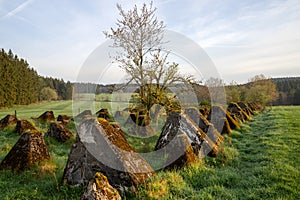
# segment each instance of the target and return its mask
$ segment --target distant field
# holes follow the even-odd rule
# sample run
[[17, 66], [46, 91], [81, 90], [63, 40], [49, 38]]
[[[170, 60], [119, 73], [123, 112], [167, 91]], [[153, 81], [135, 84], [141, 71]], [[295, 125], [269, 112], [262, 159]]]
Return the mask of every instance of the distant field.
[[53, 110], [56, 117], [60, 114], [65, 114], [69, 116], [72, 116], [72, 102], [71, 100], [69, 101], [57, 101], [45, 102], [27, 105], [18, 106], [14, 106], [10, 108], [4, 108], [0, 109], [0, 118], [2, 118], [8, 114], [14, 114], [14, 113], [16, 109], [17, 113], [18, 118], [23, 118], [28, 119], [32, 117], [37, 117], [44, 112], [48, 110]]
[[27, 119], [33, 117], [37, 117], [44, 112], [48, 110], [53, 110], [56, 117], [61, 114], [64, 114], [69, 116], [73, 116], [73, 113], [72, 106], [76, 106], [74, 108], [74, 114], [76, 115], [86, 109], [91, 109], [94, 113], [98, 111], [99, 109], [104, 108], [108, 108], [113, 111], [120, 110], [121, 110], [129, 106], [130, 105], [126, 102], [110, 102], [89, 100], [85, 99], [86, 100], [75, 101], [73, 105], [72, 104], [72, 100], [64, 101], [59, 101], [43, 102], [34, 104], [18, 106], [14, 106], [9, 108], [0, 108], [0, 119], [7, 115], [8, 114], [13, 114], [17, 111], [18, 118], [23, 118]]
[[[76, 115], [85, 110], [92, 110], [93, 113], [95, 113], [102, 108], [108, 108], [113, 115], [117, 110], [122, 110], [131, 106], [132, 106], [131, 99], [132, 93], [120, 93], [116, 94], [101, 94], [97, 95], [93, 94], [81, 94], [74, 99], [74, 101], [70, 100], [66, 101], [58, 101], [44, 102], [27, 105], [15, 106], [8, 108], [0, 108], [0, 119], [8, 114], [12, 114], [16, 111], [19, 118], [25, 118], [27, 119], [33, 117], [37, 117], [44, 112], [48, 110], [52, 110], [56, 116], [63, 114], [70, 116]], [[181, 102], [182, 106], [185, 103]]]
[[[253, 117], [253, 121], [243, 124], [240, 130], [235, 130], [231, 136], [225, 136], [224, 151], [216, 158], [210, 158], [206, 157], [203, 161], [185, 169], [168, 172], [160, 172], [148, 183], [144, 186], [140, 187], [136, 194], [127, 194], [126, 199], [253, 199], [300, 199], [300, 158], [299, 154], [300, 144], [300, 106], [286, 106], [284, 107], [275, 107], [269, 112], [265, 112]], [[16, 174], [8, 170], [0, 171], [0, 199], [80, 199], [83, 188], [75, 188], [61, 185], [61, 179], [71, 146], [75, 139], [74, 138], [63, 145], [49, 138], [45, 140], [51, 156], [51, 160], [24, 173]], [[60, 114], [72, 115], [72, 101], [56, 101], [24, 106], [17, 106], [7, 109], [0, 109], [0, 118], [17, 110], [18, 118], [25, 118], [36, 117], [46, 110], [53, 110], [56, 116]], [[0, 162], [8, 153], [19, 137], [11, 127], [0, 132]], [[141, 150], [149, 150], [149, 146], [140, 147], [140, 142], [133, 138], [129, 138], [131, 144], [135, 144], [134, 148]], [[38, 129], [45, 133], [48, 126], [39, 126]], [[75, 128], [72, 124], [69, 128], [74, 132]], [[151, 137], [150, 143], [155, 143]]]

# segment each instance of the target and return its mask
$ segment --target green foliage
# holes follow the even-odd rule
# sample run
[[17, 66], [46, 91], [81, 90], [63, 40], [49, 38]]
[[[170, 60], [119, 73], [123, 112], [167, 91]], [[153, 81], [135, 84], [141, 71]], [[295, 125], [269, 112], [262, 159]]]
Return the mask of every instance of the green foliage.
[[40, 77], [34, 69], [30, 67], [27, 61], [13, 54], [10, 49], [7, 54], [2, 48], [0, 51], [0, 107], [9, 107], [13, 105], [25, 105], [39, 101], [40, 93], [41, 89], [45, 87], [49, 87], [56, 90], [58, 94], [60, 99], [71, 99], [72, 95], [72, 84], [69, 82], [66, 83], [62, 80], [50, 78], [46, 78]]
[[273, 104], [274, 105], [292, 105], [292, 104], [296, 105], [300, 105], [300, 78], [298, 77], [291, 77], [289, 78], [277, 78], [271, 79], [275, 82], [278, 92], [279, 92], [279, 96], [278, 100], [274, 101]]
[[69, 81], [65, 83], [63, 79], [52, 78], [50, 77], [45, 77], [47, 78], [42, 78], [40, 87], [42, 88], [49, 87], [57, 92], [58, 98], [58, 99], [63, 100], [68, 100], [72, 99], [72, 97], [73, 83], [72, 85]]
[[40, 93], [40, 100], [44, 100], [48, 101], [53, 100], [57, 100], [58, 96], [55, 90], [50, 88], [51, 87], [46, 87], [42, 89]]
[[211, 102], [207, 101], [208, 100], [204, 100], [200, 102], [200, 106], [211, 106]]
[[241, 100], [241, 92], [242, 94], [241, 87], [235, 82], [233, 82], [225, 88], [226, 90], [226, 95], [227, 103], [236, 102], [240, 102]]
[[38, 100], [39, 93], [38, 74], [34, 69], [30, 68], [28, 63], [23, 59], [19, 59], [15, 54], [14, 56], [11, 50], [7, 53], [2, 49], [0, 52], [0, 107], [8, 106], [12, 106], [14, 104], [29, 104]]
[[278, 92], [276, 86], [276, 84], [272, 81], [273, 80], [268, 78], [263, 75], [257, 75], [250, 79], [248, 83], [243, 85], [238, 85], [234, 82], [232, 83], [228, 86], [226, 87], [227, 103], [234, 102], [244, 101], [249, 102], [255, 102], [266, 105], [267, 104], [275, 101], [278, 97]]
[[296, 105], [300, 105], [300, 87], [298, 88], [297, 88], [294, 95], [294, 99], [293, 104]]

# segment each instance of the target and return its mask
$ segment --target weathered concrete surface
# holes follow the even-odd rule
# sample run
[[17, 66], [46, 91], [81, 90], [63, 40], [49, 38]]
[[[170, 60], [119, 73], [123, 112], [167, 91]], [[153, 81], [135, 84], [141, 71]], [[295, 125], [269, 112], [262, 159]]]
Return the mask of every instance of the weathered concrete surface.
[[[218, 149], [217, 145], [213, 142], [211, 140], [187, 115], [180, 113], [170, 113], [164, 126], [158, 141], [154, 149], [157, 150], [165, 148], [165, 152], [167, 156], [173, 158], [181, 156], [186, 150], [187, 145], [181, 145], [186, 147], [181, 149], [179, 148], [176, 149], [177, 140], [181, 135], [185, 135], [190, 145], [192, 146], [194, 154], [199, 158], [201, 158], [208, 154], [214, 156], [218, 155]], [[177, 155], [171, 155], [175, 153]], [[181, 154], [178, 152], [182, 152]]]
[[151, 121], [150, 117], [146, 115], [142, 114], [140, 114], [136, 112], [137, 113], [130, 113], [124, 125], [126, 127], [128, 127], [130, 135], [144, 136], [147, 136], [155, 134], [155, 132], [150, 123]]
[[21, 135], [22, 134], [25, 132], [29, 132], [33, 131], [34, 132], [38, 130], [27, 120], [21, 119], [23, 120], [18, 120], [16, 126], [16, 132]]
[[107, 177], [111, 185], [121, 190], [143, 183], [155, 173], [149, 164], [137, 153], [129, 145], [121, 129], [117, 129], [110, 125], [109, 122], [101, 118], [97, 120], [93, 119], [88, 119], [84, 121], [78, 126], [77, 131], [78, 132], [77, 139], [71, 150], [67, 164], [64, 171], [63, 182], [72, 185], [86, 185], [90, 179], [93, 178], [96, 172], [101, 172]]
[[243, 122], [250, 120], [251, 120], [251, 117], [236, 103], [233, 102], [229, 104], [227, 108], [227, 111], [233, 115], [240, 121]]
[[219, 132], [214, 126], [214, 125], [207, 120], [201, 113], [199, 110], [193, 107], [189, 107], [191, 108], [186, 108], [184, 111], [185, 114], [189, 116], [189, 118], [193, 120], [200, 128], [200, 129], [204, 131], [209, 138], [219, 146], [222, 142], [223, 141], [223, 137]]
[[[173, 140], [175, 141], [170, 144], [174, 147], [171, 148], [173, 149], [172, 153], [168, 154], [167, 161], [166, 163], [171, 163], [164, 169], [172, 169], [181, 168], [189, 165], [198, 161], [199, 159], [194, 152], [193, 148], [189, 142], [187, 136], [183, 134], [182, 134], [180, 135], [175, 136], [175, 137]], [[180, 155], [179, 157], [177, 156]]]
[[228, 133], [228, 134], [232, 132], [231, 128], [228, 121], [226, 117], [226, 111], [223, 107], [219, 106], [212, 106], [211, 109], [210, 113], [207, 119], [209, 120], [220, 133]]
[[42, 122], [48, 122], [55, 121], [55, 119], [53, 111], [45, 111], [44, 113], [40, 115], [40, 116], [36, 119]]
[[112, 118], [109, 113], [108, 109], [104, 108], [103, 108], [98, 111], [96, 113], [97, 118], [103, 118], [107, 120], [108, 120]]
[[244, 110], [242, 111], [245, 111], [251, 118], [251, 115], [254, 115], [254, 111], [245, 103], [243, 102], [239, 102], [237, 103], [240, 108]]
[[2, 161], [0, 165], [0, 169], [9, 168], [10, 168], [15, 171], [23, 171], [30, 168], [31, 167], [36, 163], [51, 159], [49, 154], [44, 140], [41, 132], [35, 131], [31, 131], [33, 132], [26, 132], [22, 134], [17, 142], [6, 156]]
[[78, 123], [80, 123], [87, 118], [93, 117], [92, 116], [92, 111], [90, 110], [85, 110], [83, 111], [74, 117], [74, 120]]
[[15, 126], [17, 122], [18, 119], [17, 119], [15, 115], [6, 115], [5, 117], [0, 120], [0, 130], [1, 130], [9, 126]]
[[81, 198], [81, 200], [121, 200], [121, 197], [118, 192], [115, 188], [111, 186], [106, 176], [99, 172], [97, 172], [94, 177], [94, 178], [91, 179], [84, 193]]
[[71, 119], [66, 115], [58, 115], [57, 120], [58, 121], [63, 122], [61, 123], [67, 124], [71, 122]]
[[56, 139], [58, 141], [63, 143], [67, 141], [69, 139], [73, 137], [73, 135], [65, 125], [61, 122], [51, 122], [48, 130], [46, 134], [44, 135], [47, 137], [52, 137]]

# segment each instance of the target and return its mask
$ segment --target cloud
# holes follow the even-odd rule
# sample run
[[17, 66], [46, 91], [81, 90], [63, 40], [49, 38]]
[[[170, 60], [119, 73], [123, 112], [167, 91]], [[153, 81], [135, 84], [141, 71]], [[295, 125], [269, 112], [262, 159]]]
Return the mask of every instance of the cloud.
[[[1, 18], [5, 18], [3, 19], [7, 18], [12, 17], [14, 16], [25, 9], [29, 4], [33, 2], [33, 0], [28, 0], [26, 1], [15, 8], [7, 13], [6, 15]], [[23, 19], [25, 18], [21, 18], [19, 19]]]
[[[213, 9], [207, 12], [214, 12], [214, 17], [211, 18], [209, 23], [204, 24], [198, 23], [193, 24], [194, 29], [190, 29], [186, 33], [200, 44], [207, 51], [208, 55], [212, 58], [223, 77], [228, 83], [232, 80], [244, 81], [257, 74], [265, 73], [266, 75], [275, 76], [300, 75], [299, 67], [300, 63], [300, 35], [295, 33], [300, 32], [300, 6], [299, 1], [291, 0], [289, 1], [276, 1], [272, 2], [264, 1], [258, 1], [251, 4], [237, 5], [237, 9], [230, 13], [224, 12], [227, 2], [218, 6], [218, 11]], [[193, 22], [201, 21], [201, 18], [208, 13], [199, 13], [198, 19], [193, 19]], [[186, 22], [186, 25], [182, 24], [181, 29], [187, 28], [190, 22]]]
[[[300, 63], [299, 56], [300, 48], [300, 20], [300, 7], [299, 0], [292, 0], [282, 1], [278, 0], [270, 1], [243, 1], [227, 0], [223, 1], [211, 0], [196, 1], [192, 0], [183, 1], [167, 0], [153, 2], [157, 9], [157, 15], [159, 19], [163, 20], [169, 29], [182, 33], [202, 46], [215, 63], [219, 71], [225, 80], [235, 80], [239, 81], [246, 80], [253, 75], [264, 73], [276, 76], [289, 74], [293, 72], [299, 75], [299, 67]], [[16, 1], [6, 1], [6, 7], [1, 5], [1, 19], [11, 19], [1, 21], [0, 26], [1, 46], [12, 50], [30, 61], [43, 74], [75, 80], [78, 70], [88, 56], [105, 38], [101, 32], [115, 26], [115, 21], [119, 18], [116, 6], [117, 0], [109, 1], [102, 0], [98, 1], [88, 0], [83, 2], [79, 1], [38, 1], [28, 0], [19, 5], [12, 5]], [[118, 2], [126, 9], [132, 8], [134, 4], [141, 5], [143, 0], [126, 1], [120, 0]], [[30, 23], [35, 26], [28, 26], [22, 22]], [[4, 13], [3, 10], [10, 10]], [[146, 0], [147, 4], [151, 0]]]

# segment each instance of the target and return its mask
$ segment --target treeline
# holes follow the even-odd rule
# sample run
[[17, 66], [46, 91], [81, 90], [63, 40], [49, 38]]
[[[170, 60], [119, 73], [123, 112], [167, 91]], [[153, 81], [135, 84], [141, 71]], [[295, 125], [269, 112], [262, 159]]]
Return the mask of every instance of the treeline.
[[126, 93], [128, 92], [132, 92], [136, 93], [138, 92], [137, 90], [138, 86], [135, 84], [126, 85], [126, 86], [119, 84], [107, 84], [107, 85], [91, 83], [75, 83], [74, 86], [76, 93], [92, 93], [96, 95], [105, 93], [106, 94], [118, 93], [122, 92]]
[[226, 86], [223, 81], [219, 79], [217, 80], [211, 80], [203, 86], [199, 86], [197, 89], [198, 93], [199, 101], [200, 102], [210, 101], [210, 94], [206, 86], [217, 87], [225, 85], [226, 96], [226, 100], [228, 103], [234, 101], [236, 102], [241, 101], [259, 102], [260, 103], [270, 105], [300, 105], [300, 77], [274, 78], [268, 78], [263, 75], [257, 75], [249, 80], [249, 82], [245, 84], [238, 84], [234, 82]]
[[[197, 84], [193, 85], [194, 91], [197, 97], [200, 104], [210, 104], [211, 100], [211, 95], [218, 96], [217, 94], [210, 94], [214, 92], [219, 92], [225, 89], [226, 95], [226, 103], [243, 101], [254, 102], [258, 102], [263, 104], [272, 105], [300, 105], [300, 77], [288, 78], [268, 78], [261, 74], [249, 79], [248, 83], [244, 84], [240, 84], [233, 82], [230, 84], [226, 85], [223, 80], [219, 79], [212, 78], [208, 80], [202, 84]], [[119, 89], [122, 85], [102, 85], [90, 83], [80, 83], [75, 86], [78, 93], [91, 93], [96, 94], [119, 92], [127, 92]], [[126, 87], [130, 92], [136, 91], [137, 85], [130, 85]], [[216, 89], [209, 91], [208, 87]], [[220, 88], [220, 91], [216, 88]]]
[[[65, 82], [63, 79], [59, 79], [50, 77], [45, 77], [47, 78], [42, 77], [43, 80], [40, 87], [41, 87], [41, 91], [40, 89], [41, 92], [43, 88], [47, 88], [48, 87], [56, 91], [57, 95], [57, 99], [62, 100], [68, 100], [72, 99], [72, 95], [73, 85], [74, 84], [69, 81]], [[42, 93], [41, 95], [43, 95]]]
[[[48, 78], [41, 77], [34, 69], [30, 67], [26, 60], [17, 56], [13, 54], [11, 50], [7, 52], [3, 49], [1, 49], [0, 54], [0, 107], [4, 107], [11, 106], [15, 104], [20, 105], [28, 104], [40, 101], [41, 100], [49, 100], [44, 97], [48, 97], [51, 99], [72, 99], [72, 84], [69, 82], [65, 83], [62, 79]], [[49, 97], [49, 91], [51, 92], [52, 96]], [[42, 89], [47, 88], [46, 91]]]
[[[211, 97], [214, 97], [214, 103], [222, 103], [226, 101], [227, 103], [244, 101], [242, 102], [256, 102], [261, 104], [266, 105], [273, 101], [277, 99], [278, 93], [276, 88], [276, 84], [270, 79], [262, 75], [257, 75], [250, 79], [248, 83], [244, 84], [237, 84], [235, 81], [228, 85], [226, 85], [222, 79], [216, 78], [211, 78], [207, 80], [203, 85], [193, 85], [195, 93], [197, 97], [200, 104], [210, 104], [212, 100]], [[226, 99], [223, 97], [226, 96]]]
[[300, 105], [300, 77], [290, 77], [286, 78], [274, 78], [272, 79], [273, 81], [276, 85], [278, 92], [278, 99], [272, 103], [274, 104], [272, 105]]
[[246, 101], [262, 101], [267, 103], [271, 105], [300, 105], [300, 77], [273, 78], [268, 79], [260, 75], [261, 76], [256, 76], [257, 80], [254, 80], [246, 84], [242, 85], [233, 84], [226, 87], [226, 94], [229, 101], [233, 99], [235, 100], [238, 99]]

